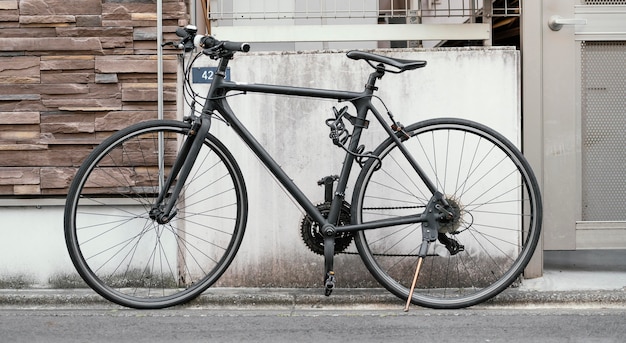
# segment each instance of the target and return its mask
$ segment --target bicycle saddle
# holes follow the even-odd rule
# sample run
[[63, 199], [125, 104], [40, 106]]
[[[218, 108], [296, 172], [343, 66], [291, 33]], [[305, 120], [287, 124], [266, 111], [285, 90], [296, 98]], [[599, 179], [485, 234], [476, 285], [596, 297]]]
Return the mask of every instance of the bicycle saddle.
[[362, 51], [352, 50], [347, 53], [347, 57], [356, 60], [366, 60], [370, 65], [375, 66], [370, 62], [378, 62], [395, 67], [401, 72], [408, 70], [412, 70], [426, 66], [427, 62], [422, 60], [413, 60], [401, 59], [384, 56]]

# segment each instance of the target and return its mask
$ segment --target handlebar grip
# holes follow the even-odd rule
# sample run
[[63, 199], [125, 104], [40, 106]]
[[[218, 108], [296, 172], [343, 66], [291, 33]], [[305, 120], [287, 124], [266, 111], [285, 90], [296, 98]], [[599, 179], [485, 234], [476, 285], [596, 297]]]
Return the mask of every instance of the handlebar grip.
[[195, 44], [200, 47], [204, 49], [209, 49], [220, 46], [219, 47], [229, 51], [235, 51], [246, 52], [250, 51], [250, 44], [246, 43], [229, 41], [220, 41], [209, 35], [210, 36], [196, 36], [195, 40]]
[[176, 34], [177, 36], [182, 38], [186, 38], [188, 35], [187, 31], [182, 27], [178, 27], [176, 30]]
[[223, 41], [223, 46], [226, 50], [233, 51], [247, 52], [250, 51], [250, 45], [249, 43], [245, 43], [228, 41]]

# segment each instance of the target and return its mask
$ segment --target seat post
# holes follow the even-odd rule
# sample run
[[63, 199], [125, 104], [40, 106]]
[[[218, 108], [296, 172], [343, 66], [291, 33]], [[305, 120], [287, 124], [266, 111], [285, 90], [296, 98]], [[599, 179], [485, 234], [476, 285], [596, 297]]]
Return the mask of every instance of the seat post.
[[385, 73], [385, 69], [384, 65], [381, 63], [376, 66], [376, 71], [372, 72], [369, 76], [368, 81], [365, 86], [366, 89], [371, 91], [372, 92], [378, 90], [378, 89], [375, 85], [377, 79], [382, 79]]

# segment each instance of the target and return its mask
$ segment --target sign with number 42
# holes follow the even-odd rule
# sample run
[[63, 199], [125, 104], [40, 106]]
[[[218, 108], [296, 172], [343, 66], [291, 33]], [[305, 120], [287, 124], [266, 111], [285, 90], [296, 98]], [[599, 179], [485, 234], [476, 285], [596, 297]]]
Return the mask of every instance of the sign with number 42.
[[[217, 71], [217, 67], [192, 67], [192, 82], [196, 84], [208, 84], [212, 83], [214, 77]], [[230, 81], [230, 68], [227, 68], [225, 80]]]

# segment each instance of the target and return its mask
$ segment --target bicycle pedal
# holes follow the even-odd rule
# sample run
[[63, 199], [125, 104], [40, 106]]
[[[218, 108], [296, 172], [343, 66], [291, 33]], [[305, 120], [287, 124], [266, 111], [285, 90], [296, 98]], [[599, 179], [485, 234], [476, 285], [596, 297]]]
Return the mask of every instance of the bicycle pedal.
[[325, 296], [330, 296], [332, 292], [335, 287], [336, 283], [336, 279], [333, 272], [332, 271], [328, 273], [328, 274], [325, 281]]

